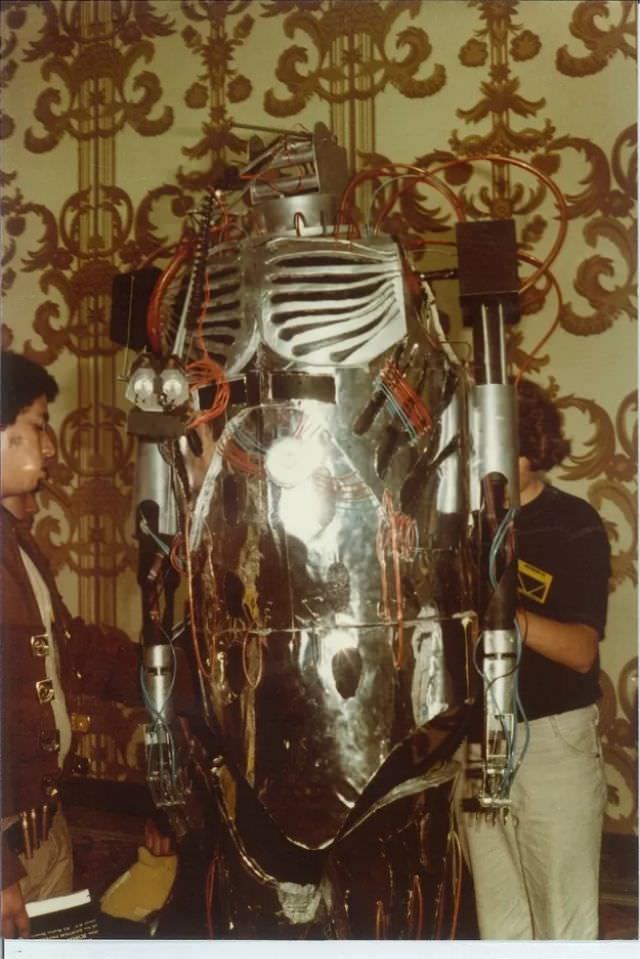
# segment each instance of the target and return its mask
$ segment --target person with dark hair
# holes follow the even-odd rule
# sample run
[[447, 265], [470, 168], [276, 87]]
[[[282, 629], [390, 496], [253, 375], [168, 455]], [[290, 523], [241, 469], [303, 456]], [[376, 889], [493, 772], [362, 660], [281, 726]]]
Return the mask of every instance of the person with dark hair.
[[71, 617], [59, 594], [49, 565], [30, 532], [30, 518], [35, 506], [34, 493], [46, 475], [47, 465], [55, 451], [48, 429], [48, 405], [59, 392], [55, 380], [40, 365], [11, 351], [1, 351], [0, 358], [0, 543], [2, 576], [0, 583], [0, 712], [1, 726], [0, 795], [2, 874], [1, 913], [3, 938], [28, 935], [29, 925], [24, 903], [72, 892], [73, 870], [70, 838], [57, 791], [62, 777], [73, 769], [75, 739], [67, 706], [67, 696], [77, 691], [115, 699], [132, 704], [139, 704], [137, 647], [119, 629], [104, 630]]
[[24, 356], [8, 350], [3, 352], [0, 367], [0, 429], [13, 425], [34, 403], [39, 413], [46, 417], [48, 403], [53, 402], [58, 394], [58, 386], [55, 380], [43, 367]]
[[465, 855], [472, 874], [480, 935], [484, 939], [584, 940], [598, 938], [599, 863], [606, 788], [598, 730], [599, 668], [598, 645], [605, 631], [611, 551], [600, 515], [584, 500], [549, 485], [543, 473], [560, 463], [570, 452], [559, 411], [539, 385], [525, 379], [518, 386], [520, 508], [515, 519], [518, 565], [518, 597], [517, 622], [523, 646], [517, 681], [521, 711], [516, 738], [516, 760], [521, 759], [511, 787], [511, 805], [507, 816], [488, 817], [463, 810], [463, 800], [474, 796], [473, 762], [478, 760], [479, 746], [469, 742], [466, 764], [457, 782], [456, 814]]

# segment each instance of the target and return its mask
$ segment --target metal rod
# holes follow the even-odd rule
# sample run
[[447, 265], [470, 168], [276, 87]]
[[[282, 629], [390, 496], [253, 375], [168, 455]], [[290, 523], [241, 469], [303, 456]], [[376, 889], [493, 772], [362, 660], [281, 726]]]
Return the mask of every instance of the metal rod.
[[302, 132], [298, 133], [293, 133], [290, 129], [270, 127], [260, 125], [237, 123], [231, 123], [232, 128], [252, 130], [267, 132], [291, 136], [308, 136], [308, 134]]

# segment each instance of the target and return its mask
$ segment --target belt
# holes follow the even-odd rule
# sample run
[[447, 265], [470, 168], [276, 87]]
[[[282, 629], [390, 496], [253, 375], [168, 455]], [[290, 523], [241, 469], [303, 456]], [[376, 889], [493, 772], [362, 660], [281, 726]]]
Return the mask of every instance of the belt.
[[41, 844], [48, 839], [49, 832], [59, 805], [58, 800], [51, 800], [42, 805], [21, 811], [18, 815], [18, 820], [2, 832], [2, 836], [11, 850], [18, 855], [23, 855], [29, 860]]
[[[327, 374], [314, 374], [286, 371], [276, 371], [261, 373], [254, 371], [249, 371], [238, 378], [230, 380], [230, 403], [253, 406], [262, 404], [267, 399], [278, 401], [285, 401], [293, 399], [312, 399], [332, 404], [336, 403], [336, 389], [334, 377]], [[202, 387], [199, 392], [201, 409], [205, 409], [212, 405], [215, 394], [215, 386]]]

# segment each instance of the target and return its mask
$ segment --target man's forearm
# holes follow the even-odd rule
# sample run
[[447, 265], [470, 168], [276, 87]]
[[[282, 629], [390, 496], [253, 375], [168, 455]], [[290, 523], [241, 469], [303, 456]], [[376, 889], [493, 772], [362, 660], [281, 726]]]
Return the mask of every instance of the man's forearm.
[[566, 623], [547, 618], [518, 608], [517, 619], [524, 644], [541, 655], [581, 673], [589, 672], [595, 661], [598, 647], [598, 633], [593, 627], [579, 623]]

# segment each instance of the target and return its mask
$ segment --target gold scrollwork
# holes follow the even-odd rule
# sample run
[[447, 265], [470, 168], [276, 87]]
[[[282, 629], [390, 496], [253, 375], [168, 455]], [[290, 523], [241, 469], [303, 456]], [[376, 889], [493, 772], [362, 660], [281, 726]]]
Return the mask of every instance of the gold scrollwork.
[[[626, 797], [621, 796], [618, 786], [612, 784], [613, 777], [608, 772], [608, 806], [605, 816], [605, 828], [632, 831], [635, 827], [637, 813], [637, 675], [638, 661], [636, 656], [626, 664], [621, 673], [618, 683], [618, 697], [613, 683], [607, 672], [601, 669], [599, 679], [602, 695], [599, 702], [600, 720], [600, 729], [605, 765], [613, 769], [623, 784]], [[618, 702], [625, 713], [624, 718], [618, 717]], [[633, 704], [633, 691], [636, 699]]]
[[[8, 89], [17, 69], [17, 64], [13, 56], [17, 47], [17, 31], [25, 24], [27, 17], [25, 8], [20, 9], [16, 4], [5, 4], [3, 9], [0, 13], [2, 28], [0, 32], [0, 93]], [[3, 105], [0, 109], [0, 140], [7, 140], [15, 132], [15, 120], [6, 110]], [[6, 104], [8, 98], [3, 94], [1, 103]]]
[[231, 15], [244, 12], [251, 4], [244, 2], [199, 3], [183, 2], [182, 11], [192, 23], [208, 25], [208, 36], [190, 24], [182, 32], [182, 38], [188, 49], [200, 57], [204, 70], [190, 86], [185, 95], [186, 106], [192, 109], [207, 109], [208, 117], [202, 125], [203, 136], [194, 145], [183, 147], [183, 154], [193, 161], [209, 156], [209, 168], [203, 171], [193, 170], [186, 174], [181, 168], [176, 175], [181, 186], [194, 190], [206, 188], [224, 174], [226, 151], [238, 154], [244, 151], [247, 143], [233, 132], [233, 123], [227, 112], [226, 102], [239, 103], [247, 99], [252, 91], [251, 81], [234, 67], [233, 62], [236, 50], [251, 35], [255, 19], [248, 13], [241, 17], [229, 33], [227, 29]]
[[568, 207], [568, 214], [570, 218], [587, 217], [603, 209], [610, 190], [610, 173], [609, 164], [604, 150], [592, 141], [583, 138], [564, 136], [556, 139], [549, 144], [550, 153], [560, 152], [567, 149], [572, 149], [583, 154], [589, 168], [586, 174], [580, 175], [580, 183], [585, 188], [579, 193], [572, 195], [565, 188], [565, 197]]
[[[75, 410], [63, 419], [50, 470], [50, 476], [41, 493], [42, 504], [46, 509], [54, 502], [62, 508], [67, 528], [64, 536], [60, 537], [60, 523], [51, 512], [38, 520], [35, 535], [56, 571], [66, 565], [82, 577], [100, 576], [112, 578], [132, 567], [135, 562], [136, 549], [130, 544], [131, 488], [133, 479], [134, 441], [126, 432], [126, 415], [122, 410], [100, 403], [97, 413], [89, 407]], [[94, 445], [96, 427], [100, 437], [100, 446]]]
[[195, 204], [194, 197], [177, 186], [165, 185], [147, 191], [134, 213], [132, 235], [121, 244], [118, 252], [121, 262], [129, 266], [136, 266], [142, 262], [154, 260], [161, 255], [167, 256], [174, 252], [177, 241], [175, 233], [170, 237], [158, 234], [154, 219], [158, 219], [163, 223], [183, 220], [193, 208]]
[[16, 254], [17, 247], [16, 238], [24, 232], [26, 223], [24, 214], [21, 208], [23, 199], [20, 191], [16, 190], [15, 195], [11, 196], [8, 189], [16, 178], [16, 172], [9, 174], [0, 171], [0, 189], [3, 195], [4, 235], [4, 247], [1, 260], [2, 269], [0, 279], [0, 290], [3, 297], [11, 290], [16, 278], [16, 270], [10, 265]]
[[524, 335], [521, 328], [514, 326], [507, 330], [507, 356], [509, 363], [514, 365], [516, 369], [527, 369], [527, 375], [535, 373], [540, 373], [542, 369], [548, 365], [551, 359], [549, 354], [537, 354], [533, 356], [522, 348], [524, 340]]
[[[74, 475], [81, 477], [100, 477], [108, 473], [112, 475], [123, 474], [126, 478], [131, 479], [134, 448], [133, 438], [126, 433], [126, 414], [120, 409], [100, 404], [98, 422], [96, 423], [95, 410], [81, 407], [68, 414], [63, 421], [60, 431], [60, 455], [63, 461], [70, 469]], [[92, 435], [97, 426], [103, 439], [108, 437], [109, 461], [94, 454], [90, 461], [86, 456], [86, 451], [92, 440]]]
[[[173, 122], [173, 109], [166, 105], [157, 119], [151, 119], [149, 115], [160, 99], [162, 92], [159, 78], [147, 70], [139, 73], [133, 81], [134, 88], [142, 93], [137, 101], [128, 99], [124, 91], [126, 83], [138, 60], [149, 61], [153, 54], [153, 44], [146, 40], [123, 52], [100, 42], [81, 51], [70, 63], [60, 57], [53, 57], [46, 62], [45, 78], [58, 77], [67, 95], [67, 102], [58, 113], [55, 108], [61, 101], [60, 91], [52, 86], [44, 90], [37, 99], [34, 111], [36, 118], [46, 131], [45, 136], [39, 136], [29, 127], [25, 133], [25, 146], [30, 152], [41, 153], [53, 150], [67, 133], [78, 140], [91, 140], [95, 138], [95, 110], [99, 113], [98, 122], [107, 123], [111, 134], [129, 125], [142, 136], [155, 136], [167, 131]], [[88, 104], [83, 104], [81, 94], [88, 81], [98, 86], [105, 80], [113, 82], [113, 97], [93, 96]]]
[[58, 270], [48, 270], [43, 273], [40, 280], [41, 289], [46, 293], [56, 289], [65, 303], [67, 320], [62, 328], [55, 327], [51, 321], [59, 319], [61, 311], [58, 304], [49, 299], [36, 308], [33, 327], [47, 346], [46, 353], [35, 353], [32, 348], [28, 351], [33, 358], [40, 362], [51, 363], [64, 348], [69, 349], [78, 357], [114, 355], [118, 347], [107, 338], [108, 298], [111, 293], [111, 283], [115, 271], [111, 262], [100, 258], [85, 261], [69, 278]]
[[604, 520], [612, 545], [618, 543], [620, 538], [619, 529], [624, 528], [630, 535], [630, 541], [626, 549], [621, 549], [617, 552], [612, 549], [611, 560], [611, 574], [610, 583], [613, 590], [627, 578], [637, 586], [637, 568], [636, 561], [638, 536], [637, 532], [635, 496], [621, 484], [602, 480], [590, 485], [588, 497], [594, 507], [600, 512], [605, 499], [617, 508], [623, 518], [623, 524], [617, 524], [611, 521]]
[[[592, 247], [596, 247], [599, 239], [604, 239], [617, 248], [620, 255], [615, 260], [600, 253], [587, 258], [579, 266], [574, 283], [577, 292], [587, 300], [593, 311], [588, 315], [577, 314], [570, 302], [564, 304], [561, 311], [561, 325], [569, 333], [582, 336], [598, 334], [610, 328], [616, 319], [623, 314], [634, 320], [636, 314], [633, 300], [636, 290], [634, 279], [637, 259], [636, 233], [633, 225], [626, 226], [618, 220], [611, 217], [597, 217], [586, 224], [583, 231], [586, 242]], [[610, 290], [601, 284], [601, 278], [613, 278], [616, 272], [615, 264], [621, 262], [626, 268], [626, 276]]]
[[[104, 3], [90, 11], [91, 20], [89, 28], [90, 36], [99, 37], [105, 42], [120, 41], [124, 47], [135, 44], [143, 37], [167, 36], [174, 32], [167, 16], [157, 16], [154, 11], [154, 5], [147, 0], [119, 0], [108, 5]], [[28, 5], [44, 17], [44, 25], [40, 31], [40, 38], [31, 42], [25, 53], [25, 61], [32, 62], [52, 56], [72, 56], [83, 41], [83, 14], [87, 12], [86, 0], [57, 0], [57, 3], [34, 3]], [[26, 4], [19, 2], [10, 6], [24, 8]]]
[[615, 455], [616, 442], [614, 426], [608, 412], [594, 400], [572, 394], [554, 400], [559, 410], [574, 408], [586, 415], [594, 426], [593, 434], [582, 445], [586, 451], [581, 454], [573, 453], [570, 457], [571, 465], [561, 475], [561, 479], [572, 480], [596, 477], [606, 472]]
[[[622, 748], [608, 745], [605, 741], [603, 750], [605, 766], [607, 766], [608, 802], [605, 814], [604, 827], [605, 831], [612, 831], [633, 833], [637, 824], [637, 814], [638, 804], [636, 775], [637, 765], [637, 760]], [[619, 790], [612, 782], [611, 768], [615, 771], [622, 781], [627, 795], [626, 810], [623, 798]]]
[[626, 718], [635, 729], [635, 733], [630, 736], [632, 746], [637, 748], [638, 702], [638, 657], [636, 656], [625, 664], [620, 674], [618, 682], [618, 695], [621, 708]]
[[82, 481], [67, 494], [59, 489], [50, 497], [62, 507], [68, 528], [61, 538], [59, 521], [52, 515], [45, 516], [37, 525], [36, 537], [43, 550], [51, 560], [54, 571], [66, 566], [75, 573], [85, 578], [96, 577], [113, 578], [134, 566], [136, 558], [136, 548], [127, 540], [131, 514], [131, 494], [119, 491], [110, 474]]
[[[543, 98], [529, 101], [520, 92], [520, 81], [510, 73], [510, 56], [517, 61], [533, 59], [541, 49], [540, 38], [530, 30], [524, 30], [514, 20], [516, 4], [512, 2], [496, 2], [492, 0], [484, 0], [475, 3], [486, 26], [474, 32], [474, 38], [466, 42], [459, 52], [460, 63], [473, 68], [489, 62], [489, 80], [480, 84], [482, 96], [474, 106], [467, 109], [459, 108], [455, 114], [468, 123], [477, 123], [491, 117], [491, 131], [485, 135], [469, 135], [461, 139], [455, 130], [450, 140], [453, 151], [458, 154], [469, 154], [481, 152], [528, 152], [549, 142], [553, 133], [551, 122], [547, 119], [542, 129], [527, 128], [518, 130], [513, 128], [511, 121], [513, 115], [526, 118], [535, 116], [547, 102]], [[487, 56], [489, 46], [492, 57]]]
[[[637, 122], [622, 130], [615, 142], [612, 154], [612, 172], [623, 194], [633, 200], [636, 196], [637, 190]], [[625, 155], [629, 150], [631, 155]]]
[[[98, 350], [102, 355], [111, 355], [116, 347], [107, 338], [107, 300], [111, 293], [111, 283], [115, 269], [110, 260], [132, 229], [133, 213], [130, 197], [124, 190], [114, 187], [99, 187], [90, 195], [90, 190], [78, 191], [65, 201], [58, 220], [44, 204], [25, 202], [19, 190], [5, 201], [6, 233], [11, 238], [5, 253], [5, 270], [16, 254], [15, 238], [23, 234], [29, 221], [34, 220], [42, 227], [36, 244], [21, 260], [24, 273], [40, 272], [40, 288], [46, 293], [56, 289], [65, 303], [67, 320], [62, 328], [55, 325], [61, 314], [59, 305], [50, 299], [38, 305], [35, 312], [34, 329], [46, 344], [46, 350], [38, 352], [29, 344], [26, 352], [39, 362], [51, 363], [64, 348], [70, 348], [77, 356], [92, 355]], [[80, 222], [96, 208], [110, 224], [110, 229], [91, 239], [89, 252], [83, 250], [80, 241]], [[11, 287], [16, 272], [10, 267], [10, 273], [4, 277], [5, 290]], [[98, 343], [96, 332], [105, 334]], [[97, 207], [91, 204], [97, 196]], [[83, 311], [83, 304], [91, 306]]]
[[[583, 0], [574, 10], [569, 28], [572, 35], [583, 42], [589, 53], [581, 57], [570, 54], [567, 44], [561, 47], [556, 52], [556, 66], [560, 73], [573, 77], [582, 77], [592, 75], [602, 70], [617, 53], [621, 53], [625, 57], [635, 58], [637, 53], [633, 42], [636, 36], [635, 21], [635, 0], [624, 0], [617, 5], [601, 0]], [[611, 13], [619, 9], [619, 21], [607, 30], [603, 30], [598, 27], [597, 20], [609, 18]]]
[[[622, 448], [627, 457], [624, 471], [617, 470], [617, 478], [626, 481], [633, 480], [637, 474], [638, 458], [638, 424], [637, 420], [638, 406], [638, 392], [634, 390], [623, 399], [616, 415], [616, 431]], [[632, 425], [628, 422], [631, 414], [635, 414]]]
[[[395, 22], [401, 14], [408, 12], [412, 18], [418, 14], [420, 5], [413, 0], [382, 5], [378, 2], [352, 3], [347, 0], [337, 0], [326, 9], [301, 5], [284, 20], [284, 31], [291, 38], [298, 29], [307, 34], [316, 51], [316, 65], [306, 72], [300, 71], [309, 61], [307, 48], [294, 44], [281, 54], [276, 69], [276, 78], [289, 90], [290, 97], [279, 98], [272, 87], [265, 92], [264, 108], [271, 116], [286, 117], [299, 113], [314, 95], [333, 104], [372, 99], [390, 84], [405, 96], [413, 98], [431, 96], [441, 90], [446, 81], [445, 68], [437, 63], [428, 77], [421, 79], [415, 76], [431, 54], [431, 46], [427, 33], [421, 28], [410, 26], [397, 33], [396, 47], [408, 50], [404, 59], [395, 59], [387, 53], [387, 42], [392, 35]], [[341, 38], [345, 41], [340, 63], [332, 62], [332, 46]]]
[[87, 256], [80, 241], [80, 221], [99, 214], [109, 225], [109, 229], [91, 237], [88, 245], [92, 251], [91, 255], [95, 257], [95, 251], [99, 250], [101, 255], [105, 257], [113, 255], [129, 233], [132, 225], [133, 213], [131, 198], [126, 191], [115, 186], [96, 184], [94, 188], [76, 192], [65, 200], [60, 213], [60, 237], [67, 251], [77, 257]]
[[[384, 214], [382, 222], [377, 223], [376, 228], [408, 240], [412, 237], [417, 239], [430, 232], [442, 232], [451, 228], [451, 209], [445, 205], [444, 213], [440, 206], [429, 206], [421, 194], [419, 180], [413, 172], [403, 176], [373, 177], [372, 182], [372, 202], [364, 218], [374, 224]], [[393, 170], [393, 162], [390, 158], [378, 153], [359, 152], [365, 168]], [[422, 157], [415, 161], [415, 166], [427, 169], [428, 165]], [[438, 195], [425, 188], [430, 199]]]
[[[5, 217], [5, 230], [10, 239], [3, 255], [3, 266], [6, 267], [16, 254], [16, 245], [15, 238], [23, 235], [30, 218], [39, 218], [41, 231], [36, 251], [29, 251], [21, 263], [22, 269], [27, 273], [48, 268], [65, 269], [69, 267], [72, 261], [72, 255], [60, 244], [58, 225], [54, 216], [45, 205], [32, 202], [25, 202], [22, 192], [18, 189], [13, 197], [5, 195], [3, 205], [3, 213]], [[4, 288], [8, 289], [16, 276], [12, 270], [12, 276], [4, 278]], [[6, 185], [15, 178], [15, 173], [4, 178]]]
[[[635, 584], [637, 580], [636, 552], [638, 535], [637, 528], [635, 495], [624, 484], [635, 480], [637, 466], [635, 445], [637, 441], [637, 423], [633, 429], [633, 435], [629, 435], [629, 419], [632, 411], [637, 411], [637, 398], [634, 392], [623, 398], [615, 418], [615, 426], [610, 416], [596, 401], [572, 395], [555, 400], [559, 409], [574, 408], [587, 415], [595, 428], [592, 435], [582, 443], [587, 452], [572, 455], [569, 460], [573, 465], [565, 469], [561, 475], [562, 479], [572, 480], [598, 477], [604, 475], [605, 479], [598, 479], [589, 486], [588, 499], [598, 511], [606, 501], [622, 516], [621, 522], [604, 521], [613, 548], [611, 560], [611, 586], [613, 590], [627, 578]], [[621, 529], [629, 533], [629, 543], [623, 548], [620, 544]], [[624, 452], [617, 452], [616, 435]]]
[[[154, 136], [166, 132], [173, 123], [173, 110], [166, 105], [156, 119], [150, 116], [162, 96], [159, 76], [147, 70], [135, 73], [139, 61], [150, 62], [155, 52], [151, 37], [171, 34], [173, 30], [166, 17], [156, 17], [150, 4], [127, 2], [97, 8], [89, 28], [83, 25], [83, 15], [88, 7], [83, 3], [72, 3], [63, 0], [58, 4], [33, 4], [44, 14], [45, 22], [39, 39], [31, 43], [25, 54], [25, 61], [42, 60], [42, 77], [51, 84], [41, 92], [35, 103], [34, 116], [46, 133], [39, 135], [30, 126], [25, 133], [25, 146], [30, 152], [41, 153], [53, 150], [66, 134], [80, 141], [91, 140], [96, 136], [108, 136], [128, 125], [142, 136]], [[128, 83], [138, 99], [126, 92]]]

